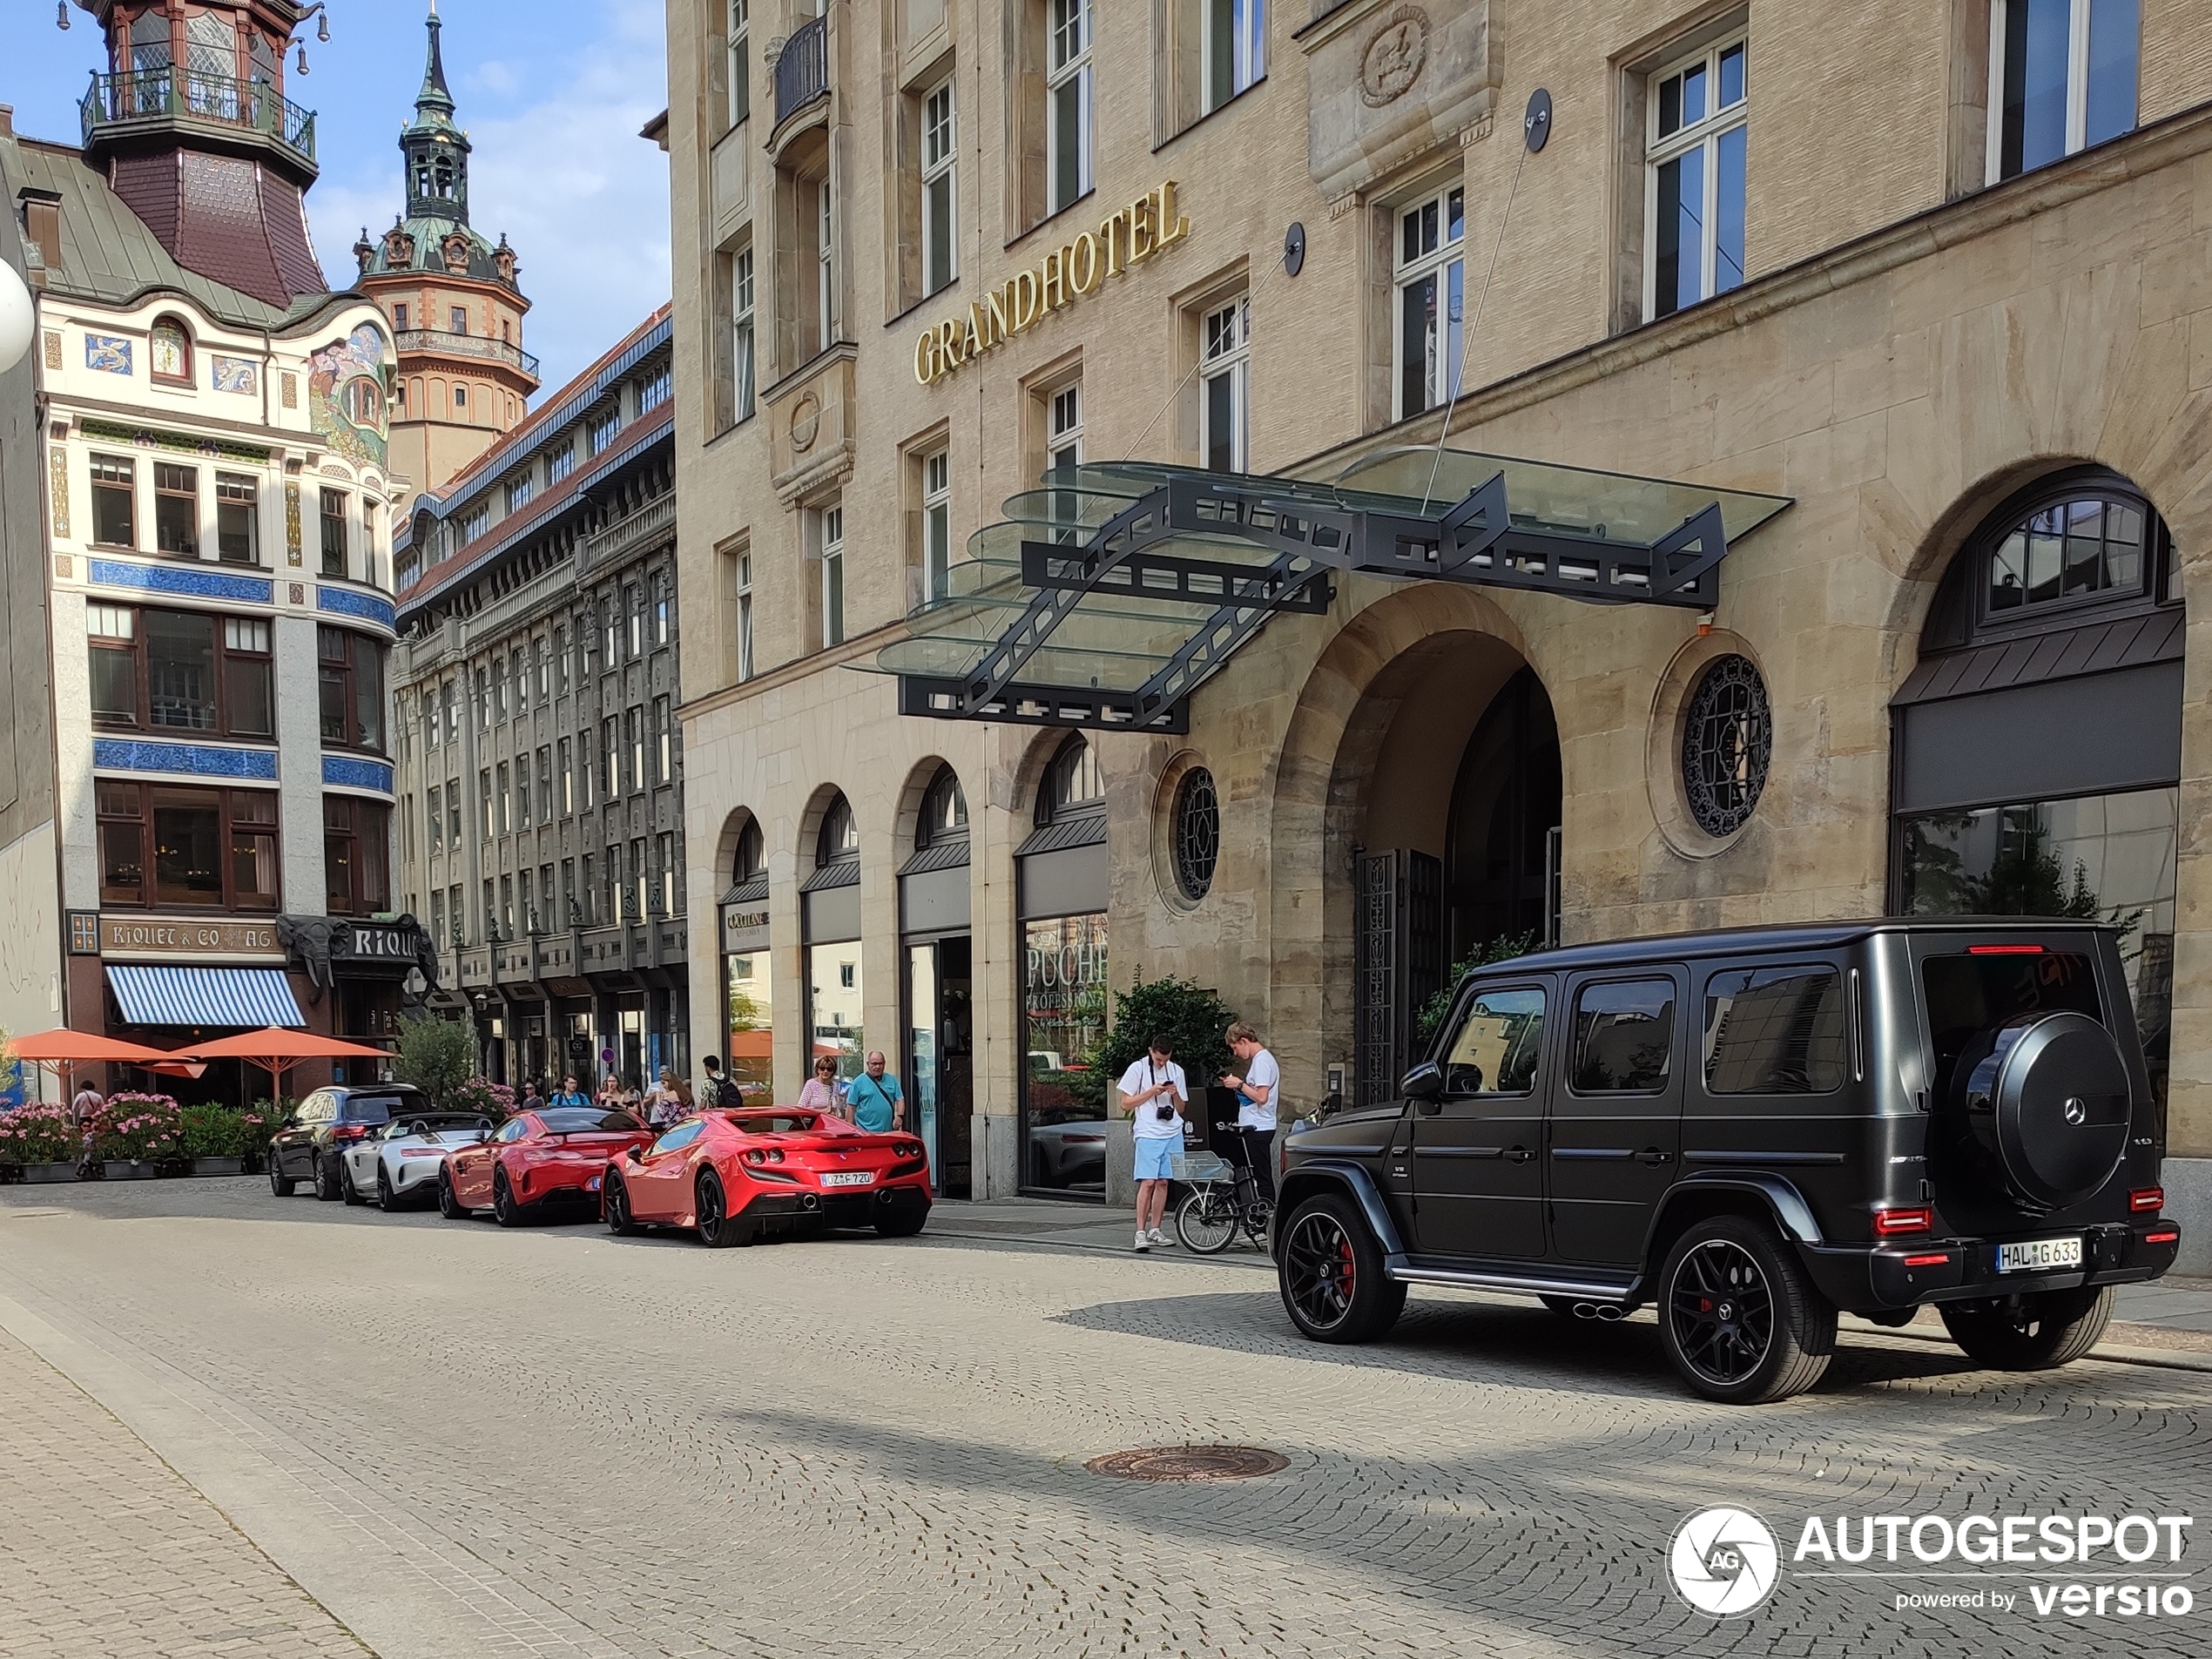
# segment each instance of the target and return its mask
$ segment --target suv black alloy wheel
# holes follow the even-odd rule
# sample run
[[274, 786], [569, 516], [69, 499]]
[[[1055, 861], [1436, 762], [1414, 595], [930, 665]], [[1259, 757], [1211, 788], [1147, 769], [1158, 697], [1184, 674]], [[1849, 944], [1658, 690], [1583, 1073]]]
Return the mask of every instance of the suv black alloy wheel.
[[1385, 1276], [1381, 1251], [1350, 1203], [1331, 1193], [1305, 1201], [1291, 1217], [1284, 1236], [1280, 1285], [1286, 1310], [1304, 1334], [1319, 1340], [1351, 1344], [1372, 1340], [1388, 1331], [1404, 1310], [1406, 1285]]
[[1676, 1244], [1662, 1274], [1659, 1315], [1664, 1345], [1678, 1372], [1693, 1390], [1709, 1399], [1729, 1403], [1762, 1403], [1804, 1391], [1824, 1373], [1832, 1355], [1837, 1325], [1836, 1310], [1811, 1287], [1798, 1264], [1764, 1226], [1738, 1216], [1720, 1216], [1694, 1225]]
[[2022, 1371], [2054, 1368], [2087, 1354], [2101, 1337], [2111, 1316], [2115, 1291], [2108, 1285], [1943, 1304], [1939, 1310], [1951, 1337], [1970, 1358], [1992, 1369]]

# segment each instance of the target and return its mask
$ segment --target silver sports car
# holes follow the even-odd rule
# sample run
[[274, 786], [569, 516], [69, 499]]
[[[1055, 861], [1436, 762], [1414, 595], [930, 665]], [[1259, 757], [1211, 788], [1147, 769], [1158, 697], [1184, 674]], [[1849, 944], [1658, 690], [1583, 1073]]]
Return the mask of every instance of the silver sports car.
[[482, 1141], [491, 1130], [489, 1119], [476, 1114], [420, 1114], [395, 1118], [345, 1150], [341, 1164], [343, 1197], [349, 1204], [375, 1201], [386, 1211], [433, 1201], [442, 1158], [454, 1148]]

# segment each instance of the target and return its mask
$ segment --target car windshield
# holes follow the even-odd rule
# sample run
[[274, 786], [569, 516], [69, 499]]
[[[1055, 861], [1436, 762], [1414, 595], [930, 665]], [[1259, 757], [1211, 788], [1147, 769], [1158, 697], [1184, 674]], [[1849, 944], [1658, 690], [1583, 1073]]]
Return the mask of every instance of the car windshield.
[[790, 1113], [765, 1114], [748, 1113], [742, 1115], [732, 1114], [730, 1120], [733, 1126], [742, 1133], [752, 1135], [808, 1132], [819, 1128], [822, 1120], [817, 1113]]
[[536, 1115], [548, 1132], [559, 1135], [606, 1131], [627, 1132], [637, 1130], [641, 1125], [627, 1112], [604, 1113], [593, 1109], [563, 1108], [543, 1110]]

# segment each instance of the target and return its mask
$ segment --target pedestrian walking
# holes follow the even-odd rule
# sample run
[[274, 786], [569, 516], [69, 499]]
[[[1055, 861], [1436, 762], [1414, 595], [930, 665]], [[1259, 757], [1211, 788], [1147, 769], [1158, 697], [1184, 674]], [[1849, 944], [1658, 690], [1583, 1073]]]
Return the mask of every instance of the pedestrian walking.
[[848, 1082], [845, 1096], [855, 1126], [873, 1133], [889, 1133], [903, 1127], [905, 1107], [902, 1093], [895, 1075], [887, 1074], [885, 1052], [877, 1050], [867, 1053], [863, 1073]]
[[1254, 1027], [1241, 1021], [1230, 1025], [1225, 1035], [1232, 1053], [1242, 1068], [1242, 1074], [1224, 1074], [1220, 1085], [1238, 1094], [1238, 1129], [1261, 1197], [1272, 1205], [1275, 1200], [1273, 1143], [1278, 1121], [1279, 1067], [1274, 1056], [1264, 1047]]
[[736, 1082], [723, 1076], [718, 1056], [708, 1054], [702, 1061], [703, 1078], [697, 1094], [698, 1105], [701, 1110], [736, 1109], [743, 1104], [742, 1093]]
[[561, 1089], [550, 1098], [547, 1104], [552, 1108], [566, 1108], [586, 1109], [591, 1104], [590, 1098], [582, 1092], [576, 1076], [569, 1075], [563, 1077]]
[[71, 1102], [72, 1114], [79, 1129], [85, 1129], [105, 1106], [105, 1098], [92, 1083], [88, 1081], [82, 1084]]
[[1166, 1246], [1170, 1242], [1162, 1231], [1174, 1157], [1182, 1150], [1186, 1125], [1181, 1109], [1189, 1100], [1185, 1074], [1173, 1061], [1171, 1042], [1157, 1035], [1149, 1040], [1146, 1055], [1129, 1066], [1118, 1082], [1121, 1110], [1133, 1120], [1136, 1209], [1136, 1252], [1146, 1252], [1154, 1245]]
[[835, 1082], [835, 1061], [829, 1055], [821, 1055], [815, 1058], [812, 1076], [803, 1086], [797, 1104], [799, 1109], [823, 1112], [850, 1122], [850, 1109], [839, 1094]]
[[536, 1112], [543, 1109], [544, 1103], [539, 1093], [536, 1082], [532, 1081], [525, 1084], [523, 1095], [516, 1109], [523, 1112]]

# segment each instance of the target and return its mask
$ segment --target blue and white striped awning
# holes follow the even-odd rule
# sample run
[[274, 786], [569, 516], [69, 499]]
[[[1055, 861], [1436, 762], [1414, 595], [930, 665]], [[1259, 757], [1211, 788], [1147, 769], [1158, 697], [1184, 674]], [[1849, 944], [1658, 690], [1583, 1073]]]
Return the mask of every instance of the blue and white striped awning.
[[125, 1022], [136, 1025], [255, 1029], [268, 1027], [304, 1028], [307, 1023], [292, 993], [286, 974], [280, 969], [109, 965], [105, 971]]

